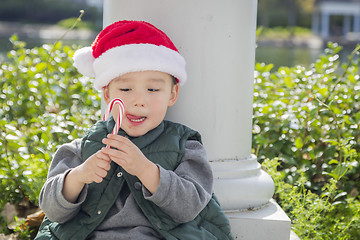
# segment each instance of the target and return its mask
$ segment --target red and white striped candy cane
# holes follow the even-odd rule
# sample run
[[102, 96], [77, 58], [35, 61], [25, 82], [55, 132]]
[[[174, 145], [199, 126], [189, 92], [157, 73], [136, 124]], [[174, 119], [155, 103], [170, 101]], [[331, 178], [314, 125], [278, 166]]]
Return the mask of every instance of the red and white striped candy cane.
[[[103, 117], [104, 122], [105, 121], [110, 117], [110, 113], [111, 113], [114, 106], [114, 105], [118, 105], [119, 111], [119, 113], [117, 117], [117, 121], [115, 121], [115, 125], [113, 129], [112, 134], [117, 134], [121, 126], [122, 119], [125, 111], [124, 103], [121, 99], [117, 98], [116, 98], [112, 100], [111, 100], [107, 108]], [[108, 146], [107, 144], [106, 148], [110, 148], [109, 144]]]

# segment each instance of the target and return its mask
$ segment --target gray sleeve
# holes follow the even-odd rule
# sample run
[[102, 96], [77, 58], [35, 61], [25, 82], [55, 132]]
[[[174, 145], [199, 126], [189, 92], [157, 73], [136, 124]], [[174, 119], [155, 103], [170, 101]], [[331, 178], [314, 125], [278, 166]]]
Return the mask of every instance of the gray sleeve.
[[199, 141], [186, 141], [185, 153], [178, 167], [173, 171], [169, 171], [159, 166], [160, 172], [160, 182], [156, 191], [153, 195], [143, 187], [143, 193], [145, 198], [153, 202], [161, 208], [166, 213], [173, 218], [174, 221], [183, 223], [193, 220], [203, 209], [207, 204], [211, 197], [213, 185], [213, 177], [211, 168], [207, 158], [205, 150]]
[[86, 197], [87, 193], [87, 187], [85, 187], [80, 194], [76, 203], [72, 203], [66, 200], [62, 193], [65, 178], [71, 169], [81, 164], [81, 140], [75, 140], [70, 143], [62, 145], [56, 152], [51, 163], [46, 181], [40, 193], [39, 202], [40, 207], [51, 221], [63, 223], [71, 219], [79, 212], [80, 208]]

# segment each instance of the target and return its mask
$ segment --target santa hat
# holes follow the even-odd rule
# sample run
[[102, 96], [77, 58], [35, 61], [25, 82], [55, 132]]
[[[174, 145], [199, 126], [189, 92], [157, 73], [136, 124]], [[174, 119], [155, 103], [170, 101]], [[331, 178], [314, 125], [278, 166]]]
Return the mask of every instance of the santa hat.
[[166, 34], [149, 23], [141, 21], [118, 21], [108, 26], [100, 32], [91, 46], [82, 48], [76, 51], [73, 57], [75, 66], [81, 74], [89, 77], [94, 78], [94, 87], [99, 90], [108, 85], [112, 79], [127, 73], [132, 72], [151, 70], [164, 72], [169, 74], [176, 78], [180, 85], [185, 83], [187, 76], [185, 68], [185, 60], [179, 53], [177, 49]]

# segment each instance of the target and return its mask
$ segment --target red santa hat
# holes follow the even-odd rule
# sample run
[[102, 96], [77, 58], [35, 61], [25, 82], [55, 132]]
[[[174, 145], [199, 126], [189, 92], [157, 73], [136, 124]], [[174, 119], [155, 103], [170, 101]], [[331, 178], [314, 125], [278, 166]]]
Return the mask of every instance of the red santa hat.
[[82, 48], [76, 51], [73, 57], [74, 65], [82, 75], [94, 78], [94, 87], [99, 90], [108, 85], [112, 79], [127, 73], [132, 72], [151, 70], [164, 72], [169, 74], [176, 78], [180, 85], [185, 83], [187, 76], [185, 68], [185, 61], [167, 35], [163, 32], [147, 22], [139, 21], [118, 21], [108, 26], [100, 32], [91, 46]]

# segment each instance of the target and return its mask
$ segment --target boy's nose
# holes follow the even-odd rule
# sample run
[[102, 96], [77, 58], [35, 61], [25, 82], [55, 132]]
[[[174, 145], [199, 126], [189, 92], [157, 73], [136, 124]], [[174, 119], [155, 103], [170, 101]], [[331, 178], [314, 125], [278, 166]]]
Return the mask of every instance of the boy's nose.
[[133, 99], [134, 106], [139, 107], [145, 107], [146, 105], [146, 101], [143, 95], [142, 97], [142, 94], [136, 94], [136, 96], [134, 96], [134, 101]]
[[139, 107], [144, 107], [145, 105], [145, 103], [140, 101], [135, 101], [135, 102], [134, 106]]

